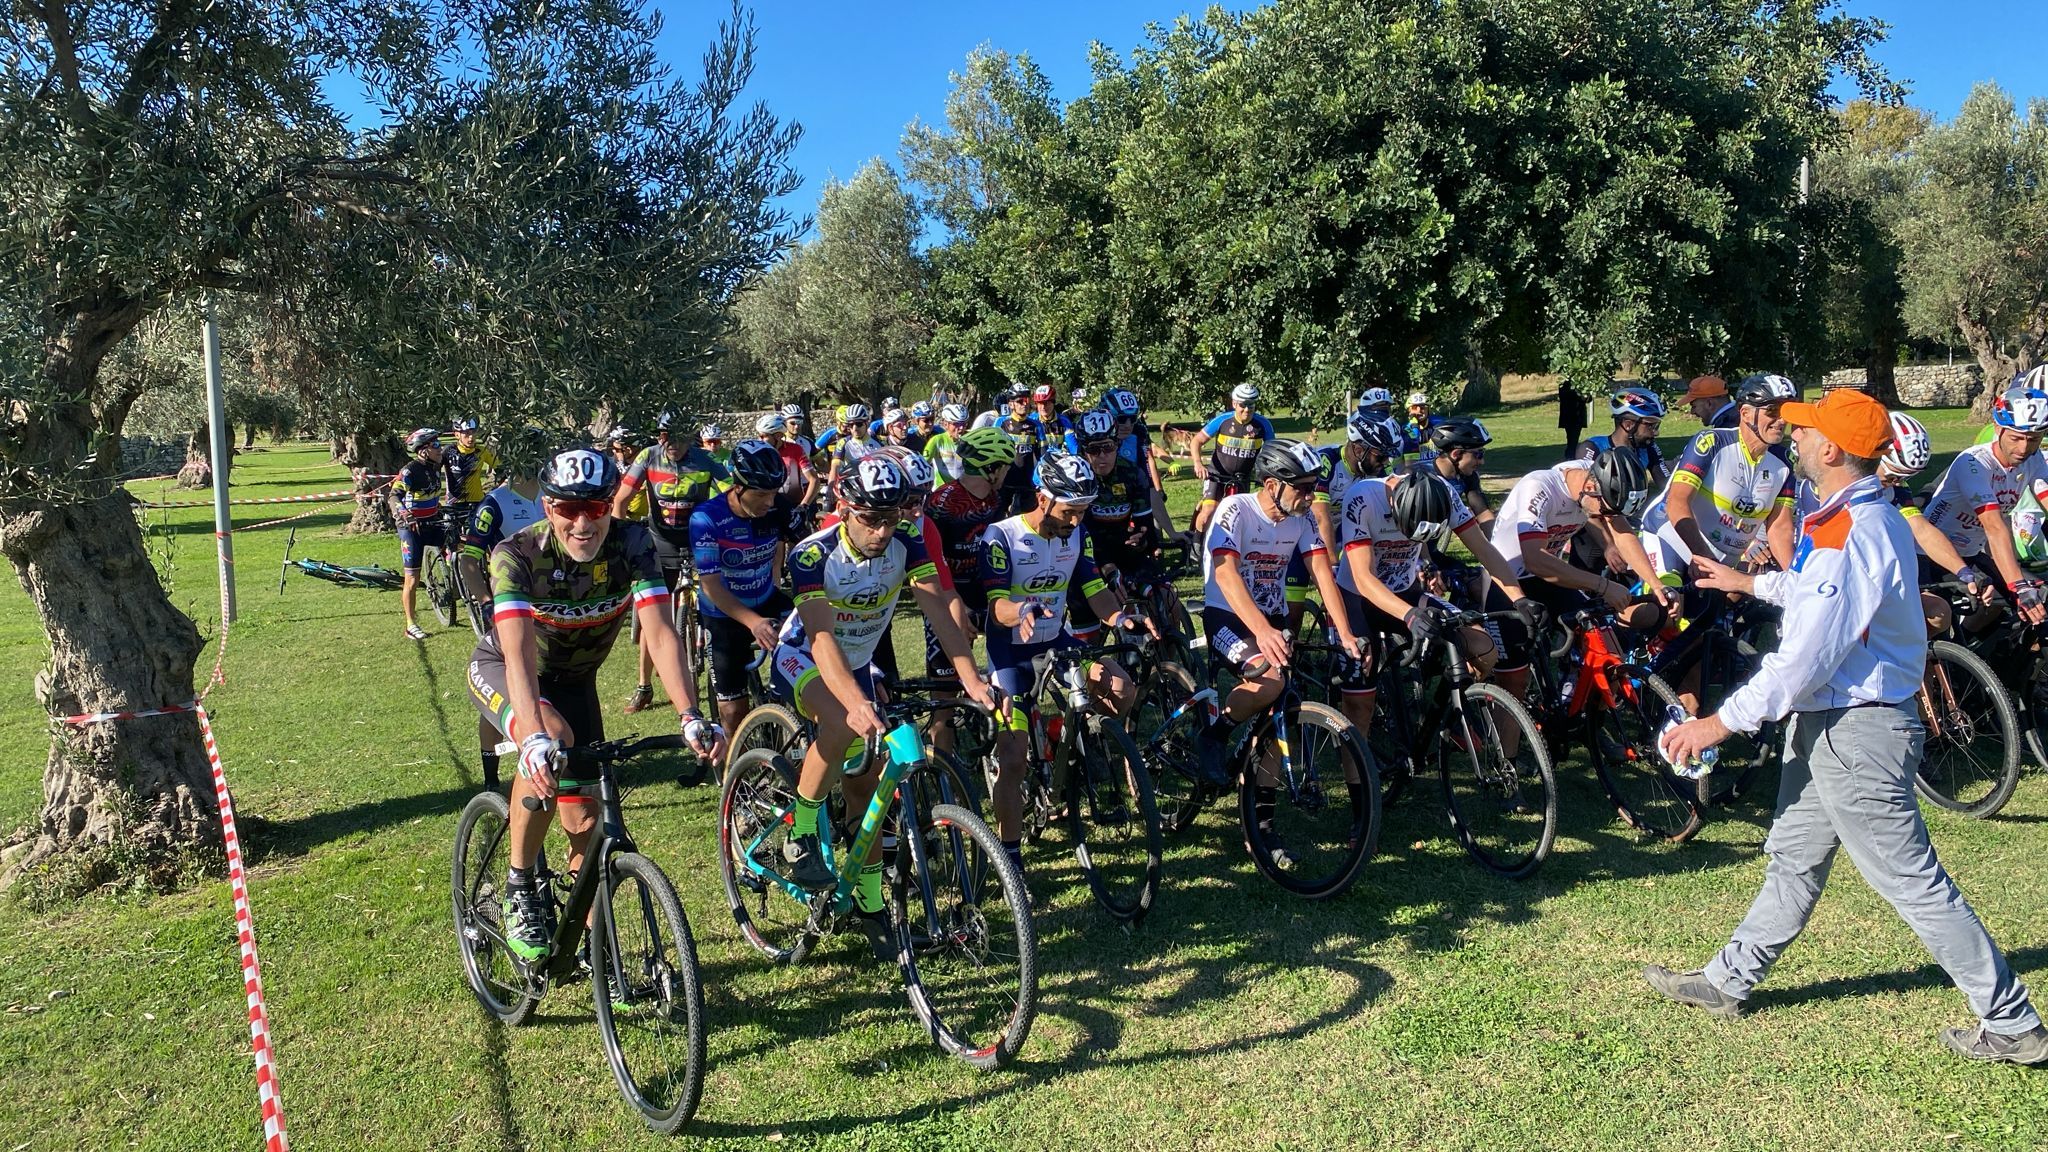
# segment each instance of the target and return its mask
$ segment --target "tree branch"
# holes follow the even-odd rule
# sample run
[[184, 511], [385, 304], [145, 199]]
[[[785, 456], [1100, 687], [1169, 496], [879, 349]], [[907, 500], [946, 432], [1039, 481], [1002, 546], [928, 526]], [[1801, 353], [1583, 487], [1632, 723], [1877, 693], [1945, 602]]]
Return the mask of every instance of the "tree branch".
[[84, 110], [84, 94], [74, 38], [63, 0], [45, 0], [41, 5], [31, 4], [27, 6], [44, 21], [54, 58], [54, 66], [65, 92], [70, 111], [75, 119], [80, 118]]

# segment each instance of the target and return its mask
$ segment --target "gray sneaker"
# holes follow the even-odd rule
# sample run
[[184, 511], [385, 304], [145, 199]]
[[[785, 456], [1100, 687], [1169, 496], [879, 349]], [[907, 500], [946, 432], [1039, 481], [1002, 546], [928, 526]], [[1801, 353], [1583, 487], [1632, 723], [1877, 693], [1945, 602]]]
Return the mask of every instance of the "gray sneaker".
[[788, 879], [798, 886], [810, 891], [823, 891], [834, 888], [838, 882], [838, 878], [826, 863], [820, 837], [815, 834], [791, 837], [785, 842], [783, 853], [785, 862], [789, 864]]
[[1738, 1016], [1743, 1011], [1744, 1001], [1727, 994], [1705, 979], [1701, 971], [1674, 972], [1661, 965], [1651, 964], [1642, 969], [1644, 978], [1656, 990], [1672, 1000], [1697, 1007], [1717, 1017], [1730, 1018]]
[[2013, 1035], [1994, 1033], [1981, 1026], [1969, 1029], [1952, 1027], [1943, 1029], [1939, 1036], [1946, 1047], [1969, 1059], [1987, 1062], [2006, 1062], [2023, 1065], [2037, 1065], [2048, 1061], [2048, 1029], [2038, 1025], [2029, 1032]]

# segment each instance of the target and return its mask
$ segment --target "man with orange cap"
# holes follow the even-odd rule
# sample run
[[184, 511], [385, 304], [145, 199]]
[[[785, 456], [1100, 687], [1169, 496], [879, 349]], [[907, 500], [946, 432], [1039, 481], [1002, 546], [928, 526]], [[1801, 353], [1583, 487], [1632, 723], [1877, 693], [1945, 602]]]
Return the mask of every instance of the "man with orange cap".
[[1738, 420], [1737, 408], [1731, 397], [1725, 381], [1717, 375], [1702, 375], [1690, 381], [1687, 391], [1679, 398], [1677, 406], [1685, 408], [1707, 428], [1735, 428]]
[[1926, 734], [1911, 704], [1924, 672], [1926, 647], [1913, 534], [1874, 471], [1892, 439], [1886, 408], [1863, 393], [1839, 389], [1816, 404], [1786, 402], [1781, 411], [1797, 446], [1799, 470], [1816, 485], [1821, 504], [1810, 516], [1791, 571], [1749, 576], [1695, 553], [1692, 564], [1700, 587], [1757, 596], [1784, 608], [1782, 640], [1751, 679], [1729, 694], [1717, 713], [1675, 725], [1660, 736], [1660, 748], [1674, 765], [1689, 766], [1728, 735], [1791, 714], [1776, 812], [1765, 847], [1769, 861], [1763, 887], [1729, 942], [1702, 970], [1679, 973], [1651, 964], [1643, 975], [1659, 993], [1717, 1015], [1732, 1018], [1806, 924], [1821, 894], [1838, 848], [1844, 848], [1868, 884], [1890, 902], [1965, 995], [1981, 1021], [1976, 1028], [1945, 1028], [1942, 1042], [1968, 1059], [2029, 1064], [2048, 1062], [2048, 1038], [2025, 987], [1936, 857], [1914, 795], [1914, 776]]

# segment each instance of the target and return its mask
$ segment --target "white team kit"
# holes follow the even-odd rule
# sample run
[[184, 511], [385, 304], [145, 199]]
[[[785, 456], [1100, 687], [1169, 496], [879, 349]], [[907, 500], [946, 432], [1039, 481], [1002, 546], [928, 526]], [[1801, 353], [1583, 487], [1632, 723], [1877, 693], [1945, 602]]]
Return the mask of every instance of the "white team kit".
[[[1692, 437], [1674, 469], [1664, 493], [1646, 514], [1640, 538], [1658, 574], [1684, 571], [1693, 553], [1669, 520], [1668, 503], [1681, 489], [1693, 494], [1694, 522], [1712, 549], [1712, 558], [1728, 565], [1738, 562], [1762, 532], [1770, 516], [1780, 507], [1791, 508], [1794, 503], [1792, 466], [1777, 448], [1769, 446], [1752, 458], [1737, 429], [1708, 429]], [[1712, 509], [1702, 509], [1701, 494]]]
[[1529, 575], [1523, 561], [1524, 547], [1531, 544], [1551, 555], [1563, 559], [1573, 536], [1590, 521], [1580, 502], [1567, 489], [1567, 477], [1573, 473], [1588, 473], [1593, 462], [1573, 460], [1525, 475], [1510, 491], [1492, 528], [1491, 541], [1518, 577]]
[[[1391, 511], [1392, 490], [1385, 478], [1365, 478], [1354, 481], [1343, 493], [1340, 537], [1344, 551], [1360, 545], [1370, 545], [1374, 576], [1391, 591], [1403, 592], [1419, 578], [1427, 542], [1410, 539], [1398, 526]], [[1473, 514], [1462, 500], [1452, 501], [1449, 527], [1456, 532], [1473, 521]], [[1360, 593], [1347, 563], [1337, 565], [1337, 582], [1344, 591]]]
[[1204, 607], [1232, 611], [1213, 577], [1217, 563], [1235, 563], [1259, 610], [1271, 617], [1286, 613], [1286, 572], [1295, 555], [1305, 556], [1326, 550], [1311, 516], [1304, 514], [1284, 517], [1277, 521], [1267, 518], [1258, 503], [1258, 492], [1228, 495], [1218, 505], [1204, 540]]
[[2030, 452], [2010, 468], [2000, 465], [1994, 454], [1995, 442], [1970, 446], [1956, 457], [1930, 497], [1924, 513], [1935, 528], [1942, 531], [1965, 559], [1975, 557], [1985, 549], [1986, 538], [1979, 514], [1995, 509], [2009, 516], [2025, 490], [2036, 489], [2037, 499], [2048, 495], [2039, 488], [2048, 482], [2048, 463], [2040, 452]]

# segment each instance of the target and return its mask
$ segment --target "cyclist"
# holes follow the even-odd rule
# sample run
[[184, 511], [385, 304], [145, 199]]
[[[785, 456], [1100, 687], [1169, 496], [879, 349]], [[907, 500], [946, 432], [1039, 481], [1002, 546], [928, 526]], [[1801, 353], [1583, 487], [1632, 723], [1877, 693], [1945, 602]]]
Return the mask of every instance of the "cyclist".
[[1433, 453], [1423, 458], [1451, 488], [1455, 497], [1467, 507], [1483, 531], [1492, 533], [1495, 517], [1482, 489], [1479, 474], [1485, 460], [1490, 434], [1480, 420], [1468, 417], [1451, 417], [1432, 430], [1430, 441]]
[[780, 410], [780, 414], [783, 418], [783, 429], [788, 441], [801, 449], [807, 458], [814, 452], [816, 447], [808, 436], [808, 415], [801, 404], [791, 402], [783, 405]]
[[[1360, 394], [1354, 414], [1360, 414], [1371, 420], [1383, 423], [1393, 434], [1397, 442], [1405, 445], [1405, 433], [1402, 421], [1392, 414], [1392, 391], [1383, 387], [1375, 386], [1364, 389]], [[1401, 453], [1397, 453], [1395, 460], [1398, 464]]]
[[1737, 420], [1736, 406], [1731, 398], [1725, 381], [1720, 376], [1704, 375], [1691, 380], [1685, 393], [1676, 402], [1705, 427], [1714, 428], [1735, 427]]
[[[1965, 564], [1977, 571], [1991, 573], [2025, 623], [2036, 626], [2048, 617], [2042, 582], [2027, 575], [2020, 562], [2009, 518], [2024, 492], [2033, 492], [2039, 500], [2048, 489], [2048, 466], [2040, 452], [2043, 431], [2048, 428], [2048, 393], [2033, 385], [2031, 373], [1994, 400], [1993, 421], [1999, 432], [1993, 441], [1964, 449], [1954, 460], [1929, 499], [1925, 514], [1930, 523], [1947, 537]], [[1979, 633], [1993, 624], [2003, 609], [1995, 602], [1963, 623], [1968, 632]], [[1923, 580], [1932, 575], [1923, 563]]]
[[729, 459], [730, 452], [723, 447], [724, 431], [719, 423], [713, 422], [702, 426], [699, 431], [699, 447], [721, 465], [725, 465]]
[[[963, 475], [940, 485], [926, 502], [925, 510], [933, 528], [928, 540], [950, 570], [970, 623], [969, 635], [985, 631], [987, 603], [980, 577], [982, 531], [1006, 515], [1005, 480], [1017, 461], [1015, 441], [997, 428], [974, 429], [962, 436], [957, 447]], [[955, 676], [952, 663], [928, 621], [926, 627], [926, 676], [943, 680]], [[942, 727], [941, 735], [950, 736]]]
[[472, 417], [455, 417], [450, 426], [455, 442], [453, 449], [444, 449], [442, 463], [447, 475], [447, 490], [450, 509], [456, 523], [466, 523], [470, 514], [483, 499], [486, 490], [485, 473], [489, 471], [493, 484], [499, 479], [500, 457], [493, 448], [478, 442], [478, 421]]
[[[1029, 743], [1024, 710], [1015, 703], [1034, 687], [1036, 658], [1060, 648], [1081, 646], [1098, 628], [1066, 623], [1072, 590], [1090, 605], [1089, 619], [1115, 625], [1125, 606], [1097, 571], [1090, 535], [1083, 525], [1099, 487], [1089, 464], [1072, 455], [1057, 455], [1040, 462], [1036, 502], [1031, 511], [997, 522], [982, 532], [979, 578], [988, 603], [988, 659], [992, 684], [1006, 699], [1008, 714], [997, 735], [999, 770], [992, 797], [999, 836], [1008, 855], [1021, 871], [1022, 789]], [[1105, 658], [1087, 663], [1087, 683], [1097, 707], [1112, 715], [1122, 715], [1135, 703], [1136, 685], [1115, 661]]]
[[390, 496], [396, 507], [395, 517], [401, 550], [401, 605], [406, 625], [405, 636], [413, 641], [424, 640], [428, 635], [415, 621], [415, 600], [420, 571], [428, 549], [443, 547], [446, 542], [439, 518], [446, 488], [442, 449], [438, 429], [419, 428], [408, 435], [405, 444], [412, 457], [399, 471], [390, 484]]
[[[1609, 411], [1614, 424], [1611, 433], [1588, 438], [1579, 445], [1575, 459], [1591, 460], [1611, 447], [1620, 447], [1632, 450], [1648, 474], [1653, 489], [1661, 488], [1669, 480], [1669, 471], [1660, 447], [1656, 442], [1666, 410], [1664, 403], [1654, 392], [1642, 387], [1622, 387], [1609, 396]], [[1779, 435], [1782, 440], [1782, 422], [1779, 422]]]
[[792, 605], [776, 582], [784, 546], [804, 537], [800, 506], [783, 494], [788, 467], [774, 446], [758, 438], [737, 444], [729, 462], [733, 486], [696, 507], [691, 516], [690, 527], [700, 618], [708, 635], [710, 674], [721, 723], [727, 730], [735, 729], [749, 707], [748, 667], [757, 644], [762, 652], [773, 652], [780, 624]]
[[[1612, 447], [1591, 461], [1572, 460], [1525, 475], [1511, 490], [1491, 533], [1492, 546], [1505, 558], [1526, 595], [1537, 602], [1555, 619], [1587, 607], [1595, 596], [1612, 608], [1623, 625], [1643, 632], [1660, 628], [1665, 613], [1675, 608], [1676, 592], [1659, 582], [1632, 523], [1647, 502], [1648, 475], [1635, 452]], [[1645, 600], [1636, 602], [1627, 586], [1567, 560], [1567, 545], [1580, 530], [1590, 527], [1598, 545], [1619, 555], [1645, 588]], [[1511, 651], [1534, 651], [1526, 646], [1536, 639], [1516, 620], [1501, 621], [1503, 647]]]
[[[1086, 524], [1098, 568], [1105, 573], [1137, 577], [1151, 569], [1161, 536], [1176, 536], [1163, 494], [1152, 485], [1144, 468], [1120, 455], [1115, 417], [1099, 408], [1080, 415], [1076, 434], [1082, 455], [1096, 483], [1096, 496], [1088, 506]], [[1084, 626], [1093, 622], [1083, 603], [1074, 604], [1075, 618]]]
[[[666, 410], [658, 417], [656, 442], [642, 451], [620, 480], [613, 495], [613, 516], [624, 520], [635, 495], [644, 488], [650, 493], [646, 519], [666, 588], [673, 591], [690, 559], [689, 522], [696, 505], [710, 498], [716, 487], [728, 480], [725, 466], [700, 447], [684, 449], [670, 432], [683, 425], [679, 414]], [[645, 630], [638, 631], [638, 681], [623, 710], [630, 715], [652, 706], [652, 653]]]
[[[1909, 526], [1922, 558], [1923, 582], [1936, 577], [1937, 570], [1964, 584], [1970, 592], [1988, 602], [1995, 594], [1982, 574], [1965, 562], [1951, 541], [1927, 519], [1911, 489], [1910, 480], [1932, 460], [1931, 438], [1923, 425], [1904, 412], [1889, 412], [1892, 442], [1878, 462], [1876, 474]], [[1931, 638], [1948, 632], [1952, 615], [1948, 601], [1938, 594], [1922, 590], [1921, 596]], [[1799, 521], [1803, 529], [1804, 517], [1818, 511], [1821, 503], [1811, 481], [1801, 481]]]
[[[1188, 452], [1196, 478], [1203, 482], [1201, 500], [1193, 521], [1193, 531], [1198, 534], [1205, 532], [1222, 500], [1256, 486], [1255, 465], [1264, 444], [1275, 438], [1270, 420], [1255, 411], [1260, 392], [1254, 384], [1241, 383], [1231, 391], [1231, 410], [1213, 417], [1192, 439]], [[1206, 464], [1202, 460], [1204, 446], [1214, 440], [1215, 447]]]
[[756, 420], [756, 437], [773, 447], [784, 464], [784, 480], [779, 493], [800, 509], [808, 507], [812, 501], [819, 483], [803, 445], [788, 433], [788, 417], [780, 411], [771, 411]]
[[[874, 706], [877, 679], [871, 655], [888, 635], [899, 592], [907, 581], [967, 695], [983, 708], [993, 708], [993, 698], [975, 666], [969, 644], [942, 605], [936, 570], [918, 533], [897, 531], [911, 494], [910, 481], [892, 459], [877, 453], [857, 462], [840, 481], [840, 497], [849, 514], [843, 522], [809, 537], [792, 550], [789, 562], [795, 608], [783, 626], [772, 660], [774, 684], [814, 726], [814, 737], [803, 758], [788, 852], [791, 881], [812, 891], [830, 888], [837, 880], [825, 861], [818, 831], [819, 814], [832, 783], [861, 741], [884, 733], [883, 719]], [[857, 918], [879, 958], [894, 958], [893, 935], [882, 913], [880, 842], [878, 837], [854, 890]], [[839, 784], [849, 813], [864, 812], [874, 790], [875, 774], [845, 775]]]
[[522, 438], [525, 451], [521, 468], [500, 468], [501, 483], [483, 497], [466, 524], [458, 560], [465, 588], [486, 598], [490, 590], [488, 570], [489, 556], [499, 542], [542, 519], [537, 462], [545, 459], [545, 432], [537, 428], [527, 428]]
[[911, 425], [910, 434], [916, 438], [917, 450], [921, 452], [923, 447], [936, 432], [934, 425], [936, 410], [930, 401], [918, 401], [911, 406], [909, 410]]
[[[628, 613], [638, 617], [640, 634], [649, 639], [663, 684], [678, 707], [681, 732], [699, 755], [712, 759], [720, 753], [724, 734], [700, 716], [691, 681], [682, 673], [679, 644], [667, 621], [669, 598], [647, 528], [614, 519], [611, 509], [621, 473], [606, 453], [578, 447], [554, 456], [539, 475], [544, 519], [500, 543], [491, 556], [495, 624], [472, 654], [468, 675], [472, 697], [481, 714], [486, 747], [494, 747], [498, 733], [519, 744], [519, 765], [509, 808], [509, 866], [504, 923], [509, 948], [528, 961], [544, 955], [553, 937], [553, 905], [532, 872], [556, 805], [558, 783], [551, 758], [559, 749], [605, 738], [595, 679]], [[596, 824], [595, 797], [561, 796], [561, 822], [570, 842], [567, 871], [579, 869]], [[528, 797], [542, 802], [538, 812], [524, 806]]]
[[901, 447], [913, 453], [921, 453], [926, 437], [913, 429], [909, 416], [904, 409], [890, 409], [884, 416], [884, 438], [888, 445]]
[[991, 408], [975, 415], [969, 430], [993, 426], [1009, 412], [1011, 402], [1017, 390], [1013, 387], [1006, 387], [997, 391], [992, 398]]
[[1668, 586], [1685, 586], [1693, 555], [1705, 555], [1727, 566], [1739, 565], [1761, 537], [1781, 570], [1791, 570], [1795, 544], [1793, 470], [1783, 446], [1788, 432], [1780, 410], [1798, 395], [1792, 383], [1781, 376], [1761, 375], [1745, 379], [1737, 388], [1738, 425], [1734, 428], [1708, 428], [1691, 438], [1664, 491], [1645, 515], [1641, 540], [1654, 569]]
[[1443, 417], [1433, 414], [1428, 393], [1418, 390], [1410, 393], [1406, 400], [1408, 419], [1402, 426], [1403, 440], [1403, 453], [1419, 453], [1428, 445], [1432, 431], [1443, 422]]
[[1022, 389], [1011, 389], [1007, 394], [1007, 410], [1001, 413], [992, 426], [1011, 436], [1016, 446], [1016, 463], [1005, 476], [1003, 493], [1004, 515], [1012, 514], [1035, 502], [1032, 478], [1045, 447], [1039, 432], [1039, 426], [1029, 413], [1030, 393]]
[[826, 468], [832, 445], [848, 436], [849, 430], [851, 406], [841, 405], [835, 409], [833, 425], [820, 434], [813, 445], [813, 452], [819, 459], [814, 459], [814, 464], [822, 470]]
[[1032, 390], [1030, 415], [1046, 454], [1055, 451], [1063, 444], [1068, 455], [1074, 454], [1077, 450], [1073, 440], [1074, 425], [1071, 419], [1059, 406], [1055, 386], [1048, 384], [1041, 384]]
[[837, 498], [839, 479], [850, 471], [850, 467], [882, 445], [869, 434], [869, 410], [865, 405], [857, 403], [846, 406], [842, 426], [843, 434], [831, 444], [824, 488], [829, 501]]
[[1400, 445], [1387, 425], [1355, 411], [1347, 420], [1346, 441], [1342, 446], [1327, 446], [1316, 449], [1326, 462], [1325, 478], [1318, 488], [1312, 510], [1321, 537], [1327, 542], [1340, 539], [1333, 504], [1339, 506], [1356, 480], [1368, 477], [1384, 477], [1391, 461], [1400, 455]]
[[933, 463], [941, 483], [955, 481], [964, 473], [957, 447], [967, 431], [967, 409], [958, 403], [948, 403], [939, 412], [940, 430], [925, 442], [923, 453]]
[[[1326, 606], [1341, 603], [1332, 563], [1309, 513], [1323, 470], [1324, 460], [1308, 445], [1294, 439], [1274, 439], [1262, 445], [1253, 463], [1254, 490], [1223, 497], [1205, 537], [1203, 623], [1210, 650], [1237, 670], [1242, 679], [1225, 700], [1219, 718], [1204, 730], [1197, 742], [1203, 779], [1218, 787], [1228, 786], [1223, 760], [1227, 735], [1235, 726], [1273, 704], [1283, 690], [1293, 637], [1287, 614], [1286, 574], [1295, 556], [1302, 555]], [[1255, 787], [1255, 819], [1269, 830], [1273, 811], [1276, 764], [1269, 758], [1260, 766]], [[1331, 612], [1341, 646], [1355, 658], [1362, 648], [1345, 614]]]

